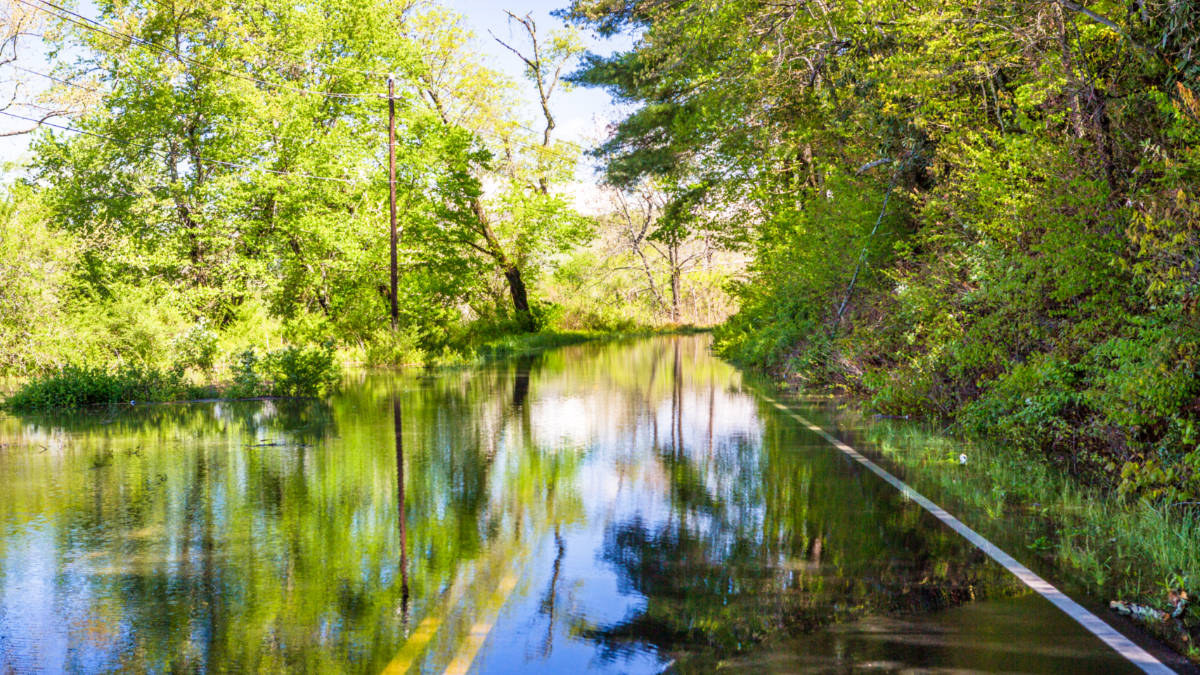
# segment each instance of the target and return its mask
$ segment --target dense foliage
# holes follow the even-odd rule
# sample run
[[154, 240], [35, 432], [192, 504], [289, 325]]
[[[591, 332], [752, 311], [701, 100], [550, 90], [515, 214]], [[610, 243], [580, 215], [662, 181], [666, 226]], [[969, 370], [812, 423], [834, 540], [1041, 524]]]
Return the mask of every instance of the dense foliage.
[[[4, 117], [53, 103], [60, 112], [34, 135], [29, 162], [13, 168], [0, 193], [0, 375], [60, 374], [65, 365], [83, 372], [113, 372], [128, 367], [166, 372], [182, 369], [190, 382], [228, 381], [234, 390], [258, 394], [263, 383], [246, 382], [245, 352], [292, 354], [332, 341], [338, 361], [374, 365], [463, 361], [482, 351], [479, 346], [533, 331], [630, 329], [665, 323], [717, 323], [730, 313], [708, 243], [684, 237], [662, 245], [626, 235], [630, 225], [606, 202], [593, 217], [575, 211], [582, 147], [556, 138], [554, 104], [583, 48], [576, 30], [539, 28], [529, 16], [510, 15], [514, 36], [501, 44], [526, 66], [527, 82], [512, 82], [486, 63], [459, 17], [429, 1], [245, 5], [238, 0], [107, 0], [78, 13], [56, 5], [34, 7], [5, 0], [0, 15], [37, 21], [53, 67], [49, 89], [30, 102], [20, 77], [40, 60], [18, 50], [15, 39], [0, 41], [0, 90], [14, 89]], [[395, 327], [391, 312], [387, 78], [395, 82], [398, 271]], [[661, 216], [653, 208], [644, 214], [643, 232]], [[636, 287], [623, 270], [637, 257]], [[525, 112], [531, 96], [540, 111], [530, 119]], [[652, 303], [639, 291], [646, 282], [654, 292]], [[263, 382], [285, 382], [266, 373]]]
[[29, 382], [3, 402], [6, 408], [19, 411], [27, 411], [100, 405], [114, 406], [118, 404], [134, 405], [138, 402], [170, 400], [190, 396], [192, 392], [180, 373], [128, 366], [114, 373], [98, 367], [65, 366]]
[[819, 0], [815, 2], [576, 0], [565, 15], [602, 32], [634, 32], [635, 48], [608, 58], [592, 57], [576, 78], [639, 105], [602, 148], [611, 182], [629, 186], [650, 178], [673, 185], [671, 205], [746, 245], [753, 255], [752, 276], [737, 289], [742, 311], [718, 332], [722, 351], [734, 358], [803, 382], [838, 385], [867, 396], [880, 412], [956, 416], [964, 426], [1038, 450], [1090, 480], [1166, 501], [1188, 501], [1200, 494], [1200, 234], [1200, 59], [1200, 8], [1178, 0], [985, 2], [964, 3]]
[[32, 377], [2, 402], [8, 410], [23, 412], [91, 406], [202, 399], [220, 395], [228, 398], [279, 397], [310, 397], [323, 396], [335, 388], [341, 378], [332, 343], [328, 341], [321, 345], [291, 346], [271, 351], [260, 359], [252, 348], [242, 352], [232, 368], [232, 382], [222, 390], [209, 386], [192, 384], [186, 377], [186, 368], [181, 361], [167, 371], [151, 366], [125, 365], [115, 369], [93, 366], [66, 365]]

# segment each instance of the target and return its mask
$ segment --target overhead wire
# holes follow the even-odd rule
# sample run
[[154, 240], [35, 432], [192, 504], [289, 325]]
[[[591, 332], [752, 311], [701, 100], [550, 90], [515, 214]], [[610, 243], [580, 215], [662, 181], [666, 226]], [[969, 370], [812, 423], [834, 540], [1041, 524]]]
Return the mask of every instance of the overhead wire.
[[97, 89], [59, 78], [55, 76], [30, 69], [15, 65], [9, 64], [11, 68], [48, 79], [58, 83], [94, 93], [102, 95], [105, 93]]
[[[47, 0], [38, 0], [41, 5], [24, 0], [16, 1], [82, 28], [129, 45], [136, 45], [152, 49], [198, 67], [268, 87], [336, 99], [357, 99], [386, 98], [387, 94], [352, 94], [341, 92], [320, 91], [278, 83], [212, 66], [151, 41], [115, 29]], [[358, 180], [325, 176], [303, 172], [286, 171], [230, 161], [203, 158], [207, 163], [279, 175], [359, 185]], [[313, 64], [371, 76], [383, 76], [383, 74], [305, 59], [285, 51], [262, 45], [245, 36], [238, 37], [258, 47], [286, 55], [300, 65], [315, 70]], [[73, 133], [93, 136], [112, 143], [121, 142], [106, 135], [31, 118], [4, 111], [0, 112], [8, 116]], [[66, 85], [103, 95], [99, 90], [43, 73], [13, 65], [16, 69]], [[561, 139], [557, 142], [582, 150], [586, 148], [576, 142]], [[518, 124], [519, 128], [531, 133], [540, 133], [530, 127]], [[149, 146], [143, 146], [149, 151], [165, 156], [163, 152]], [[491, 135], [477, 130], [476, 135], [486, 137]], [[270, 138], [259, 140], [284, 141], [289, 139]], [[161, 6], [168, 7], [162, 0], [153, 0]]]
[[[46, 73], [10, 64], [11, 68], [34, 75], [42, 77], [61, 84], [99, 95], [106, 95], [104, 91], [54, 76]], [[509, 138], [494, 131], [475, 130], [470, 132], [481, 138], [503, 143]], [[260, 141], [285, 142], [293, 139], [286, 137], [259, 136]], [[582, 151], [587, 149], [575, 142], [563, 139], [559, 139], [554, 141], [577, 149]], [[525, 125], [516, 125], [521, 129], [532, 134], [542, 133]], [[380, 144], [380, 147], [386, 147], [386, 142]]]
[[[9, 67], [34, 75], [49, 79], [57, 83], [73, 87], [99, 95], [104, 96], [106, 92], [41, 72], [15, 65], [9, 64]], [[283, 136], [266, 136], [258, 135], [256, 140], [264, 142], [297, 142], [306, 143], [309, 139], [298, 140]], [[386, 148], [386, 142], [380, 146]]]
[[[340, 92], [319, 91], [277, 83], [269, 82], [261, 79], [208, 65], [153, 42], [112, 29], [97, 21], [73, 12], [47, 0], [36, 0], [43, 4], [69, 14], [65, 16], [25, 0], [17, 1], [78, 26], [104, 35], [112, 39], [147, 47], [205, 69], [265, 86], [310, 95], [314, 95], [340, 99], [355, 99], [386, 98], [387, 94], [351, 94]], [[302, 65], [312, 69], [312, 63], [335, 68], [341, 68], [362, 74], [382, 76], [382, 74], [336, 66], [316, 61], [302, 59], [292, 54], [261, 45], [246, 37], [239, 37], [262, 48], [278, 51], [296, 60], [296, 65]], [[563, 138], [556, 141], [582, 151], [588, 150], [584, 145]], [[89, 88], [62, 80], [34, 71], [23, 70], [58, 81], [64, 84], [94, 91]], [[530, 133], [542, 133], [525, 125], [517, 124], [518, 127]], [[166, 7], [162, 0], [153, 1]], [[486, 137], [483, 132], [473, 132]], [[493, 140], [503, 138], [499, 134]]]
[[[202, 68], [257, 83], [269, 87], [280, 88], [307, 94], [346, 99], [386, 98], [387, 94], [355, 94], [320, 91], [271, 82], [208, 65], [153, 42], [112, 29], [99, 22], [66, 9], [48, 0], [36, 0], [44, 4], [67, 13], [86, 24], [83, 24], [31, 3], [27, 0], [16, 0], [84, 28], [104, 34], [113, 39], [133, 43], [152, 48]], [[237, 37], [261, 48], [283, 54], [295, 60], [295, 64], [313, 69], [313, 64], [333, 68], [342, 69], [360, 74], [387, 77], [385, 74], [339, 66], [309, 59], [303, 59], [291, 53], [263, 45], [245, 36]], [[581, 150], [587, 149], [581, 143], [559, 138], [556, 142], [576, 147]], [[516, 125], [528, 132], [538, 134], [543, 133], [525, 125]], [[162, 6], [167, 7], [161, 0], [153, 0]]]
[[[201, 161], [224, 166], [247, 169], [253, 171], [258, 171], [288, 177], [300, 177], [310, 179], [336, 182], [359, 185], [363, 181], [351, 179], [326, 176], [297, 171], [285, 171], [247, 164], [201, 157]], [[68, 132], [91, 136], [115, 144], [127, 144], [119, 140], [107, 135], [91, 131], [53, 123], [12, 113], [1, 109], [0, 114]], [[137, 144], [142, 148], [165, 158], [169, 158], [168, 154], [149, 145]]]

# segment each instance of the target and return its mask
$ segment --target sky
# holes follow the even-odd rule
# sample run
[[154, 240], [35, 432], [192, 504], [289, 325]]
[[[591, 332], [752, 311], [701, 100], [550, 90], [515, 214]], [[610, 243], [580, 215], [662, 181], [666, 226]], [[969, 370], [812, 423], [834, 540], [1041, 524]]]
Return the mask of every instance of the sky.
[[[523, 82], [522, 65], [515, 55], [497, 43], [489, 32], [511, 44], [518, 45], [524, 44], [520, 26], [510, 24], [505, 9], [521, 16], [532, 14], [539, 33], [547, 34], [552, 30], [563, 26], [564, 22], [551, 16], [549, 12], [566, 6], [569, 0], [518, 0], [508, 3], [491, 0], [443, 0], [442, 4], [463, 15], [467, 24], [475, 33], [478, 48], [489, 57], [492, 66], [504, 72], [518, 82]], [[591, 88], [579, 87], [556, 93], [552, 105], [561, 139], [588, 145], [594, 144], [603, 132], [605, 125], [622, 117], [621, 112], [605, 91]], [[615, 49], [627, 49], [631, 44], [628, 38], [623, 36], [611, 39], [600, 38], [592, 32], [584, 31], [583, 36], [588, 50], [607, 55]], [[537, 101], [531, 88], [525, 88], [532, 117], [535, 113], [534, 106]]]
[[[515, 55], [497, 43], [489, 32], [513, 45], [524, 45], [520, 26], [510, 24], [505, 9], [519, 15], [531, 14], [536, 23], [538, 32], [544, 35], [565, 24], [551, 15], [551, 11], [564, 7], [570, 0], [514, 0], [510, 3], [487, 0], [441, 0], [441, 4], [463, 15], [466, 26], [475, 33], [475, 48], [487, 56], [490, 65], [520, 83], [525, 83], [521, 64]], [[603, 137], [606, 125], [622, 117], [622, 111], [603, 90], [579, 87], [557, 91], [550, 104], [558, 126], [556, 130], [557, 138], [590, 147]], [[26, 153], [30, 135], [0, 138], [0, 165], [20, 158]], [[630, 47], [629, 37], [604, 39], [584, 30], [583, 37], [589, 50], [603, 54]], [[45, 72], [49, 70], [40, 54], [28, 50], [23, 53], [23, 66]], [[531, 87], [521, 87], [527, 101], [527, 116], [530, 121], [539, 121], [535, 93]], [[596, 166], [589, 164], [579, 176], [584, 183], [594, 183], [596, 179]], [[90, 0], [79, 2], [81, 13], [91, 17], [98, 16]], [[11, 119], [0, 119], [0, 132], [17, 128], [23, 124]]]

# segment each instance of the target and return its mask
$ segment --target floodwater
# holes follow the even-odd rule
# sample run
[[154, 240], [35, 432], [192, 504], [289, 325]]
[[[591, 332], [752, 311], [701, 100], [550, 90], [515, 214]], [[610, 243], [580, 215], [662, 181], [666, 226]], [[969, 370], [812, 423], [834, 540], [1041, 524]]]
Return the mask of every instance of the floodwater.
[[[1111, 673], [1132, 670], [1126, 662], [894, 489], [756, 396], [737, 371], [709, 354], [706, 336], [581, 345], [493, 367], [439, 373], [359, 376], [328, 401], [154, 405], [60, 417], [0, 417], [0, 672], [578, 672], [826, 672], [852, 669]], [[814, 420], [826, 419], [797, 400], [793, 404]]]

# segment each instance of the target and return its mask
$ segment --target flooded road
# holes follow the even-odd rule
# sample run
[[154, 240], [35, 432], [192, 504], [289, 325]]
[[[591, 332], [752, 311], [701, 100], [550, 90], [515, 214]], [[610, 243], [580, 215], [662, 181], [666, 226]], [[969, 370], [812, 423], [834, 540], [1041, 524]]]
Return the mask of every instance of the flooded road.
[[[825, 672], [852, 669], [1069, 673], [1136, 672], [1130, 664], [912, 501], [753, 392], [736, 370], [709, 355], [707, 336], [582, 345], [483, 369], [355, 377], [329, 402], [257, 402], [145, 406], [64, 417], [0, 417], [0, 673], [150, 671], [471, 673], [540, 672]], [[791, 401], [807, 418], [824, 422], [819, 409]]]

